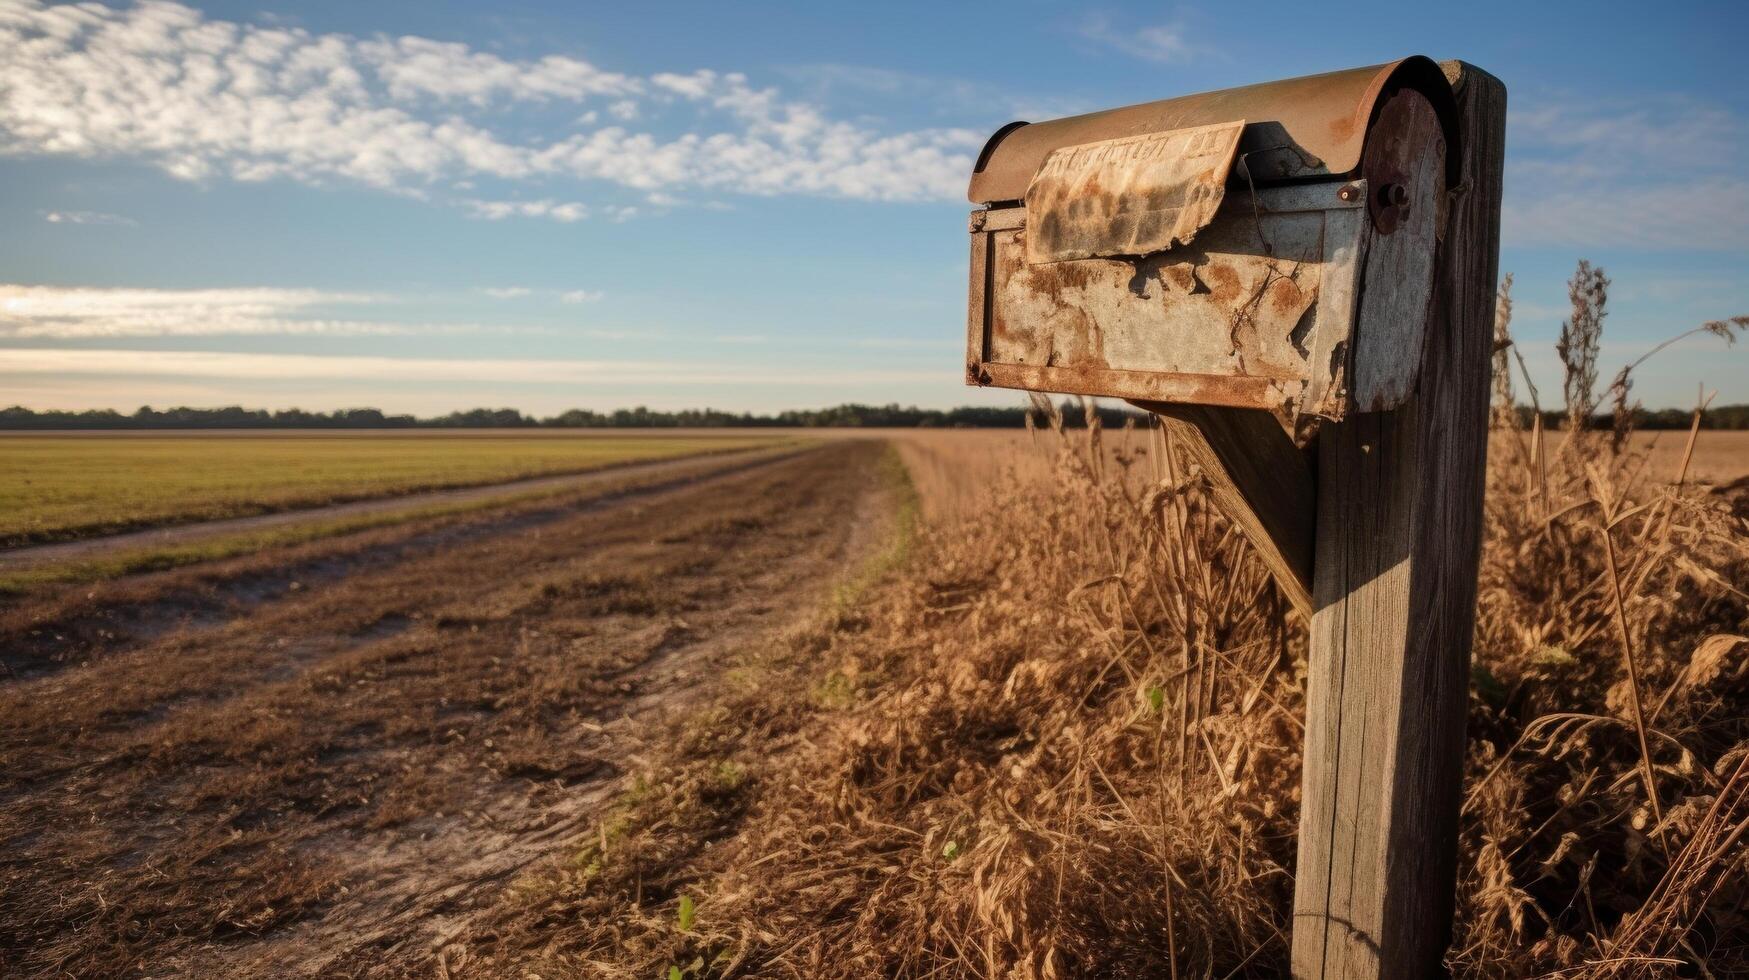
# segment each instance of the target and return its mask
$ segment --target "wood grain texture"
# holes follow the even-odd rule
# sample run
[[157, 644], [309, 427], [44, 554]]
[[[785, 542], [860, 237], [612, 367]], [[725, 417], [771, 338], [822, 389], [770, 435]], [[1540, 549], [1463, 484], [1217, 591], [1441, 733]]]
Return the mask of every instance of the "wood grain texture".
[[1496, 277], [1506, 92], [1500, 81], [1470, 65], [1446, 64], [1461, 109], [1463, 182], [1455, 189], [1435, 282], [1435, 299], [1414, 394], [1396, 411], [1360, 414], [1324, 428], [1319, 436], [1318, 505], [1305, 767], [1292, 951], [1292, 975], [1304, 978], [1415, 978], [1441, 975], [1454, 898], [1455, 856], [1468, 671], [1479, 555], [1494, 284]]
[[1311, 467], [1303, 451], [1296, 447], [1273, 415], [1260, 410], [1141, 402], [1137, 405], [1159, 415], [1175, 443], [1185, 447], [1209, 480], [1215, 505], [1244, 533], [1294, 608], [1309, 622], [1313, 611], [1311, 591], [1316, 487]]

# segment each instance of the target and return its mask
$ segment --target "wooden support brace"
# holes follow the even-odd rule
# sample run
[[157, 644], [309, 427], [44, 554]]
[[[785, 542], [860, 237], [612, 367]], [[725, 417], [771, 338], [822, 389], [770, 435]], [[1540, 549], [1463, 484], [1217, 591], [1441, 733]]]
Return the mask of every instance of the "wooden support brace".
[[1415, 392], [1395, 411], [1355, 414], [1318, 434], [1316, 538], [1302, 806], [1293, 922], [1292, 973], [1297, 978], [1416, 978], [1442, 975], [1452, 916], [1468, 676], [1480, 545], [1493, 299], [1496, 279], [1506, 91], [1497, 79], [1467, 64], [1443, 65], [1458, 97], [1463, 181], [1453, 193]]
[[1309, 622], [1313, 614], [1312, 581], [1316, 487], [1312, 470], [1304, 451], [1295, 446], [1273, 414], [1260, 410], [1145, 402], [1134, 403], [1158, 415], [1176, 443], [1186, 448], [1209, 481], [1214, 502], [1249, 540], [1295, 609]]

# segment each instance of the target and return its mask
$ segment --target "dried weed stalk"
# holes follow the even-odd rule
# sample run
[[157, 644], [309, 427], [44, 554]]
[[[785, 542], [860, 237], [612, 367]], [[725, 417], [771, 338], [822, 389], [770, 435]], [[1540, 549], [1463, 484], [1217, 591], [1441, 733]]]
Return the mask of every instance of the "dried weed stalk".
[[[710, 721], [686, 720], [687, 740], [719, 747], [747, 777], [725, 790], [716, 754], [682, 758], [648, 778], [598, 846], [556, 874], [527, 883], [523, 918], [499, 930], [491, 963], [601, 976], [656, 975], [670, 964], [684, 977], [1154, 977], [1285, 976], [1303, 737], [1305, 632], [1236, 531], [1211, 506], [1202, 477], [1157, 427], [1066, 430], [1060, 409], [1039, 399], [1040, 429], [978, 454], [946, 433], [901, 441], [930, 519], [906, 571], [870, 600], [773, 654], [765, 673]], [[1710, 491], [1680, 472], [1648, 474], [1638, 452], [1607, 456], [1587, 474], [1576, 451], [1545, 458], [1537, 429], [1527, 450], [1495, 454], [1487, 500], [1452, 971], [1463, 977], [1738, 975], [1749, 968], [1749, 593], [1749, 487]], [[1564, 349], [1569, 410], [1590, 406], [1605, 279], [1582, 265]], [[676, 899], [684, 893], [697, 911], [678, 929]], [[1525, 433], [1509, 414], [1500, 437], [1523, 444]]]
[[[1587, 260], [1580, 260], [1574, 278], [1569, 281], [1570, 317], [1563, 321], [1556, 349], [1564, 368], [1564, 389], [1568, 432], [1579, 433], [1585, 430], [1596, 405], [1596, 363], [1606, 310], [1607, 293], [1610, 282], [1601, 268], [1593, 268]], [[1576, 445], [1579, 439], [1573, 436], [1566, 445]]]

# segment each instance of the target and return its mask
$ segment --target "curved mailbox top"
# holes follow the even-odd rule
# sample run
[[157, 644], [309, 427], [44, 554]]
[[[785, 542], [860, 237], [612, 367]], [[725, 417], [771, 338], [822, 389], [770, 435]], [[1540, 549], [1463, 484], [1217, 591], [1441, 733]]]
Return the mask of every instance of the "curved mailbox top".
[[981, 153], [967, 195], [974, 204], [1021, 200], [1048, 155], [1064, 147], [1191, 128], [1244, 122], [1237, 148], [1236, 174], [1260, 182], [1339, 176], [1359, 168], [1369, 127], [1384, 97], [1406, 87], [1423, 92], [1435, 108], [1445, 132], [1448, 187], [1457, 184], [1458, 139], [1455, 103], [1448, 81], [1439, 66], [1427, 57], [1413, 56], [1396, 62], [1182, 97], [1034, 124], [1014, 123], [999, 129]]

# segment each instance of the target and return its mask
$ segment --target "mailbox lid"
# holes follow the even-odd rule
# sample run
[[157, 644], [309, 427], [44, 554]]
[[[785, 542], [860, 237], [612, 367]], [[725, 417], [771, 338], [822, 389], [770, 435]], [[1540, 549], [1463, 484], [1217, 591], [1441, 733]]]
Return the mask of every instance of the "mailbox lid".
[[[1448, 81], [1437, 64], [1424, 56], [1413, 56], [1396, 62], [1170, 99], [1033, 124], [1010, 124], [997, 132], [981, 154], [967, 194], [974, 204], [1022, 200], [1044, 161], [1056, 148], [1246, 120], [1237, 150], [1253, 180], [1266, 182], [1338, 176], [1355, 171], [1360, 165], [1369, 124], [1382, 97], [1404, 87], [1425, 93], [1440, 116], [1448, 148], [1448, 171], [1459, 161], [1455, 105]], [[1448, 186], [1457, 183], [1458, 174], [1448, 172]]]

